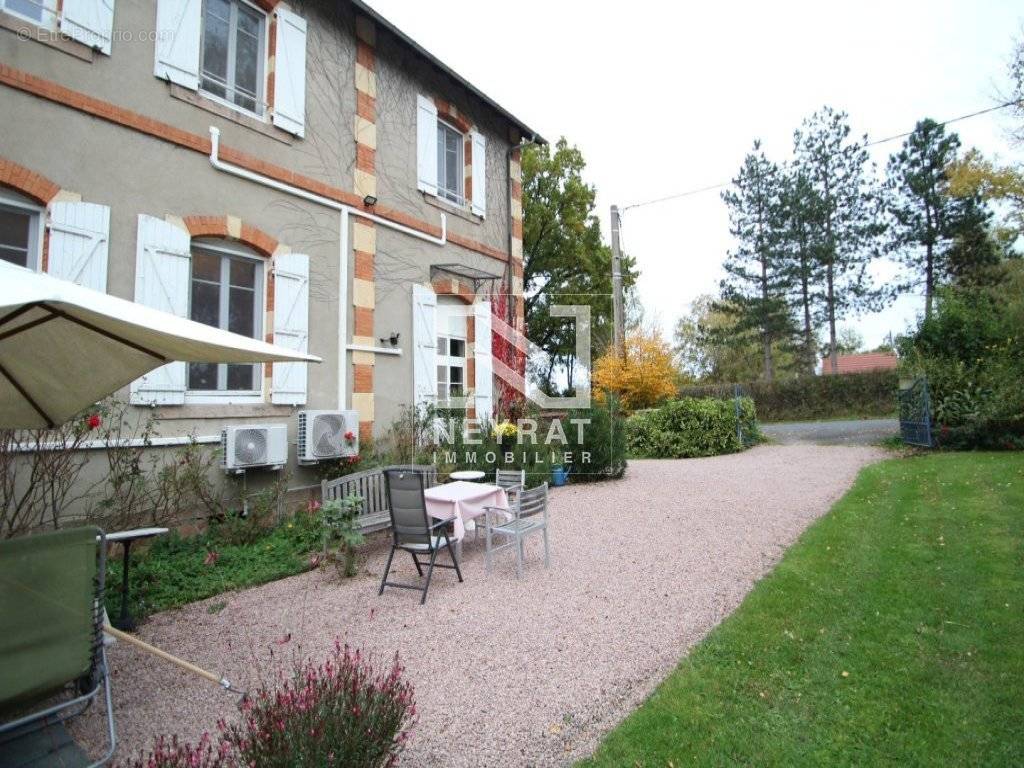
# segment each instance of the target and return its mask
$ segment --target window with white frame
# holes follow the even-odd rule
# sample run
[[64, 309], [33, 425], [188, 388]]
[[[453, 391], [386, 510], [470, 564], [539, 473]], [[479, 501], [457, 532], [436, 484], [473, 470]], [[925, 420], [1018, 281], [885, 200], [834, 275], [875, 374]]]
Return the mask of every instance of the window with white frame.
[[266, 14], [242, 0], [203, 0], [201, 47], [200, 88], [207, 93], [259, 116], [263, 111], [263, 69]]
[[461, 119], [453, 118], [450, 113], [440, 114], [435, 100], [417, 93], [416, 147], [417, 190], [464, 209], [482, 218], [486, 217], [486, 177], [487, 163], [486, 138], [481, 132]]
[[41, 26], [51, 27], [55, 18], [54, 3], [50, 0], [0, 0], [0, 9], [7, 12], [18, 16]]
[[[263, 265], [260, 259], [236, 247], [229, 248], [217, 243], [194, 241], [192, 249], [189, 312], [192, 320], [253, 338], [261, 338], [263, 303], [262, 299]], [[188, 390], [210, 393], [254, 394], [261, 389], [260, 374], [262, 366], [255, 364], [191, 363], [188, 368]]]
[[447, 407], [465, 407], [461, 399], [465, 397], [466, 381], [466, 340], [452, 337], [438, 336], [437, 373], [438, 403]]
[[437, 403], [439, 407], [454, 408], [464, 408], [468, 385], [467, 378], [467, 317], [461, 304], [454, 304], [442, 299], [437, 306], [437, 350], [436, 359], [437, 381]]
[[464, 135], [453, 127], [442, 120], [437, 121], [438, 191], [439, 196], [461, 205], [464, 201], [463, 191], [464, 179]]
[[25, 198], [13, 193], [0, 193], [0, 259], [13, 264], [31, 269], [38, 269], [40, 264], [43, 218], [43, 209]]

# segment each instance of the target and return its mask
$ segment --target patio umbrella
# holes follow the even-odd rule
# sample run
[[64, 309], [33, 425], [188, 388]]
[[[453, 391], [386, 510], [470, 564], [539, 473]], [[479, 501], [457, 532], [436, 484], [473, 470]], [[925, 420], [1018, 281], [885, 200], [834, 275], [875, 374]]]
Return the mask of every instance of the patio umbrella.
[[152, 370], [173, 361], [217, 363], [320, 362], [319, 358], [205, 325], [0, 261], [0, 428], [30, 428], [53, 427]]

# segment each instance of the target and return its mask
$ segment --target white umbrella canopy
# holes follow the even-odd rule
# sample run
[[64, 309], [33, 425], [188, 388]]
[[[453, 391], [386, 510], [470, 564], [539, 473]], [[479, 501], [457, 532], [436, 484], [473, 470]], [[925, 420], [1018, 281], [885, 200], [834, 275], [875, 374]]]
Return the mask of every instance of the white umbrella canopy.
[[35, 428], [55, 426], [148, 372], [172, 361], [217, 363], [320, 362], [320, 358], [195, 322], [0, 261], [0, 428]]

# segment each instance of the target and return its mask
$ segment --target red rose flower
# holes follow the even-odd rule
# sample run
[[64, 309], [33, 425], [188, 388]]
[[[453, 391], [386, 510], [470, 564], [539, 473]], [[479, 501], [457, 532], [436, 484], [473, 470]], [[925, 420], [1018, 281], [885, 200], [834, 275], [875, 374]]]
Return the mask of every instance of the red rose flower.
[[355, 435], [352, 431], [348, 431], [344, 434], [344, 438], [348, 443], [352, 443], [355, 439]]
[[92, 430], [99, 428], [102, 422], [101, 418], [99, 414], [91, 414], [87, 419], [86, 423], [88, 428]]

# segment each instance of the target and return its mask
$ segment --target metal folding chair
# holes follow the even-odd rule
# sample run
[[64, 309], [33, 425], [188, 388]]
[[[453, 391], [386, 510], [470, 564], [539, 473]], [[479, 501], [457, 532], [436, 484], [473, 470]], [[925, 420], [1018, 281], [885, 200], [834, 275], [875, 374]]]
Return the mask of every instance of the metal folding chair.
[[[100, 528], [86, 527], [52, 532], [0, 542], [0, 721], [0, 765], [103, 765], [112, 758], [116, 743], [109, 677], [103, 640], [106, 538]], [[105, 699], [109, 748], [101, 759], [90, 763], [63, 730], [63, 722], [84, 711], [102, 692]]]
[[[490, 506], [485, 508], [486, 544], [486, 568], [490, 572], [494, 553], [509, 547], [515, 547], [517, 555], [517, 576], [521, 577], [524, 558], [524, 540], [530, 535], [537, 533], [543, 534], [546, 569], [550, 566], [548, 527], [548, 485], [545, 483], [535, 488], [517, 492], [515, 503], [510, 502], [509, 509]], [[495, 546], [492, 539], [495, 535], [507, 537], [509, 542]], [[504, 519], [500, 522], [496, 522], [491, 518], [500, 515]]]
[[[422, 472], [403, 469], [389, 469], [384, 472], [388, 498], [388, 504], [391, 516], [393, 541], [380, 587], [379, 594], [388, 586], [414, 590], [422, 592], [421, 604], [425, 603], [434, 567], [455, 569], [460, 583], [463, 579], [456, 554], [447, 531], [448, 521], [431, 522], [427, 512], [424, 494], [424, 476]], [[423, 576], [423, 565], [427, 566], [425, 583], [421, 586], [387, 581], [394, 555], [397, 550], [409, 552], [419, 574]], [[452, 560], [452, 565], [436, 563], [437, 553], [446, 548]], [[428, 563], [421, 563], [419, 557], [429, 555]]]

